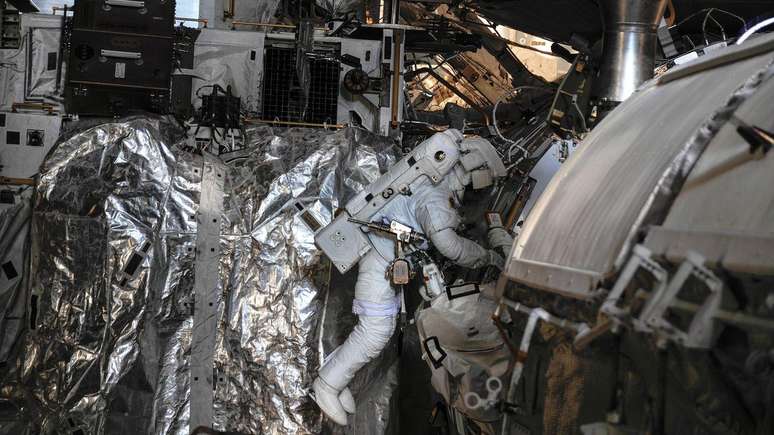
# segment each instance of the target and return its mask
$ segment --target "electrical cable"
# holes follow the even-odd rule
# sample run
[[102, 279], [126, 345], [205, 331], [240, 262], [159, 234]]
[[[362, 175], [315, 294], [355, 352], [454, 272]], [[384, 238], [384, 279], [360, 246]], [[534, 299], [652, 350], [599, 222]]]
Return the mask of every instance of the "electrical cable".
[[[433, 66], [428, 62], [424, 62], [427, 63], [430, 69], [430, 71], [434, 71], [434, 70], [439, 68], [446, 63], [459, 56], [464, 53], [462, 52], [458, 52], [447, 58], [444, 58], [441, 62], [434, 66]], [[430, 73], [431, 72], [427, 72], [424, 76], [420, 78], [420, 82], [426, 79]]]
[[710, 14], [714, 11], [720, 12], [739, 20], [746, 29], [746, 21], [740, 16], [725, 10], [717, 8], [704, 8], [686, 17], [672, 27], [678, 27], [693, 18], [701, 14], [706, 12], [706, 13]]
[[742, 44], [744, 42], [751, 36], [756, 33], [760, 30], [770, 25], [774, 24], [774, 17], [771, 17], [758, 23], [749, 29], [742, 35], [737, 39], [736, 45]]
[[706, 46], [710, 45], [707, 37], [707, 33], [706, 28], [708, 20], [711, 18], [714, 23], [718, 26], [721, 32], [722, 40], [727, 40], [726, 35], [724, 27], [712, 16], [712, 12], [716, 9], [710, 8], [705, 17], [702, 23], [702, 32], [705, 43]]
[[509, 156], [510, 158], [511, 151], [514, 146], [518, 148], [522, 152], [522, 156], [517, 163], [517, 164], [527, 157], [528, 151], [516, 142], [510, 139], [505, 138], [500, 131], [497, 122], [496, 114], [498, 106], [503, 99], [508, 96], [514, 95], [524, 89], [545, 90], [545, 88], [534, 86], [519, 86], [500, 96], [493, 107], [492, 116], [492, 120], [495, 132], [499, 138], [511, 146], [509, 149]]
[[[490, 103], [489, 99], [478, 89], [470, 79], [458, 72], [459, 76], [455, 75], [455, 72], [447, 69], [446, 66], [441, 66], [442, 71], [451, 76], [459, 79], [461, 77], [465, 81], [457, 81], [460, 85], [465, 87], [469, 95], [468, 96], [470, 99], [470, 95], [477, 95], [476, 102], [477, 106], [481, 107]], [[487, 124], [489, 122], [487, 119]], [[474, 108], [476, 107], [470, 106]]]
[[195, 95], [196, 97], [201, 98], [203, 97], [198, 93], [203, 89], [208, 88], [213, 88], [216, 86], [220, 87], [217, 85], [203, 85], [196, 90]]

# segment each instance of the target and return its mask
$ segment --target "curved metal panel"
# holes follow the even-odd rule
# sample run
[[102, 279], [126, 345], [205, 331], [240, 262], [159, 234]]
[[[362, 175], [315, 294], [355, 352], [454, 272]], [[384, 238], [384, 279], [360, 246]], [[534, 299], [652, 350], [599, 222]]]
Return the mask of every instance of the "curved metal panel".
[[650, 229], [644, 244], [656, 254], [665, 255], [670, 261], [679, 262], [685, 259], [689, 250], [699, 253], [713, 266], [721, 266], [724, 270], [760, 274], [774, 274], [774, 182], [774, 152], [751, 151], [750, 146], [736, 131], [739, 121], [774, 132], [774, 118], [771, 113], [774, 99], [774, 81], [770, 80], [735, 112], [734, 116], [738, 121], [724, 125], [695, 165], [661, 226]]
[[620, 267], [621, 254], [636, 235], [641, 221], [652, 205], [654, 191], [697, 131], [716, 109], [725, 104], [730, 95], [773, 58], [769, 51], [661, 84], [650, 82], [606, 118], [589, 136], [556, 175], [531, 212], [513, 249], [506, 273], [509, 278], [524, 284], [582, 298], [588, 297], [600, 281]]

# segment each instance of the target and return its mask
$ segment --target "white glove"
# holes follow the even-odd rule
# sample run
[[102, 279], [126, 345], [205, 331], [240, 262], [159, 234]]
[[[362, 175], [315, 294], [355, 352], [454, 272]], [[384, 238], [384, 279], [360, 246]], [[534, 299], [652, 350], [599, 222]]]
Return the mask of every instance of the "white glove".
[[488, 230], [487, 236], [489, 247], [492, 249], [501, 249], [503, 253], [509, 253], [511, 249], [513, 242], [513, 238], [504, 228], [500, 227], [493, 227]]

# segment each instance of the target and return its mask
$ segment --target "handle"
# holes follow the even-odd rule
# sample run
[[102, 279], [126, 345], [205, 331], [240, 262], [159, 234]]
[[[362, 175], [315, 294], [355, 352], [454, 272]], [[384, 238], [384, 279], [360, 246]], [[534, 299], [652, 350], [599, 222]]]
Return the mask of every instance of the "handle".
[[101, 49], [100, 54], [102, 57], [106, 57], [126, 59], [130, 59], [135, 60], [142, 59], [142, 53], [138, 52], [131, 52]]
[[127, 7], [140, 9], [141, 8], [145, 8], [145, 2], [141, 0], [105, 0], [105, 5], [116, 6]]
[[490, 397], [490, 399], [494, 399], [499, 393], [502, 389], [502, 381], [497, 377], [492, 376], [487, 379], [486, 383], [486, 387], [490, 395], [495, 397]]
[[483, 406], [484, 401], [477, 393], [473, 392], [467, 392], [464, 396], [464, 402], [467, 408], [472, 409], [470, 410], [475, 410]]

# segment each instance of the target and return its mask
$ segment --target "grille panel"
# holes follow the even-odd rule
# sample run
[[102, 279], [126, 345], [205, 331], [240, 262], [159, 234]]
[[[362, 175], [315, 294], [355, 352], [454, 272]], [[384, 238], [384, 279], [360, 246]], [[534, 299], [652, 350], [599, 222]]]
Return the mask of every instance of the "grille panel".
[[308, 107], [305, 119], [302, 118], [303, 104], [303, 94], [299, 84], [296, 72], [295, 59], [296, 54], [294, 49], [281, 47], [266, 47], [264, 61], [263, 100], [262, 116], [265, 120], [298, 121], [318, 123], [337, 123], [337, 102], [339, 91], [339, 81], [340, 65], [336, 60], [310, 58], [310, 87]]

